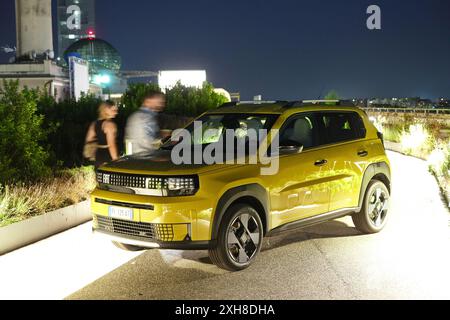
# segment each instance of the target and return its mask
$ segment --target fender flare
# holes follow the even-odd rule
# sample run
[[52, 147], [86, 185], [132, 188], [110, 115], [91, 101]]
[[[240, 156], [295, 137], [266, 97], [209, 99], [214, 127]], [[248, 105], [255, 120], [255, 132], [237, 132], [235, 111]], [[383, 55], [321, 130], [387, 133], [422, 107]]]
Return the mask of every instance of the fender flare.
[[260, 205], [264, 212], [260, 213], [265, 220], [265, 228], [264, 233], [267, 233], [268, 229], [269, 221], [269, 203], [268, 196], [267, 192], [265, 188], [258, 184], [250, 184], [233, 188], [225, 192], [219, 200], [216, 207], [212, 227], [211, 240], [216, 240], [218, 235], [220, 224], [228, 208], [235, 202], [241, 198], [246, 197], [251, 197], [258, 201]]
[[386, 177], [385, 181], [381, 181], [388, 185], [385, 186], [391, 191], [391, 174], [389, 166], [386, 162], [378, 162], [380, 163], [375, 163], [368, 166], [364, 174], [362, 181], [359, 199], [359, 210], [361, 210], [363, 205], [364, 197], [368, 186], [370, 182], [374, 177], [378, 175], [382, 175]]

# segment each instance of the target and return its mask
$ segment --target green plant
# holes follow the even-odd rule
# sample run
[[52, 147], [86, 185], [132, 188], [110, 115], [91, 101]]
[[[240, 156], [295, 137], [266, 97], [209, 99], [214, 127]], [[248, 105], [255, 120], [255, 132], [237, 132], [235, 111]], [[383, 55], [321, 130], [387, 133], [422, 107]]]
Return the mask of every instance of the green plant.
[[9, 183], [21, 181], [35, 180], [46, 176], [51, 173], [47, 165], [49, 156], [45, 148], [47, 132], [43, 127], [43, 116], [37, 114], [37, 103], [40, 93], [35, 90], [19, 90], [19, 85], [18, 81], [4, 81], [0, 92], [0, 183]]
[[417, 156], [422, 158], [426, 158], [434, 148], [435, 141], [427, 129], [423, 124], [414, 124], [416, 125], [411, 125], [407, 131], [403, 131], [400, 137], [400, 141], [402, 150], [405, 154]]
[[403, 129], [401, 127], [393, 125], [385, 125], [383, 129], [383, 133], [385, 140], [398, 143], [401, 141], [401, 137]]
[[[173, 88], [166, 90], [167, 106], [164, 113], [183, 117], [195, 117], [209, 110], [216, 108], [227, 101], [226, 97], [215, 92], [213, 86], [209, 83], [205, 82], [201, 88], [189, 87], [184, 86], [178, 82]], [[155, 84], [151, 83], [144, 84], [134, 84], [130, 85], [127, 91], [122, 98], [121, 105], [121, 117], [127, 118], [133, 112], [140, 108], [142, 104], [144, 96], [148, 93], [153, 92], [161, 92], [160, 88]]]
[[133, 84], [130, 84], [127, 89], [121, 100], [121, 110], [120, 114], [127, 118], [132, 113], [141, 107], [144, 98], [147, 94], [155, 92], [161, 92], [161, 91], [158, 85], [153, 83], [137, 83]]
[[439, 143], [437, 147], [433, 150], [428, 158], [428, 163], [431, 171], [435, 173], [439, 177], [449, 177], [450, 163], [450, 143]]
[[215, 92], [213, 87], [210, 83], [205, 82], [202, 88], [186, 87], [178, 83], [166, 92], [167, 98], [167, 106], [166, 113], [174, 115], [188, 117], [196, 117], [207, 111], [214, 109], [227, 102], [227, 98]]
[[53, 97], [46, 94], [41, 94], [38, 101], [38, 113], [44, 116], [44, 127], [49, 131], [48, 138], [49, 152], [51, 156], [51, 163], [53, 167], [57, 166], [70, 167], [79, 166], [83, 164], [82, 151], [85, 137], [89, 124], [97, 118], [97, 109], [102, 100], [92, 96], [84, 96], [79, 101], [71, 100], [56, 102]]
[[340, 98], [339, 94], [334, 90], [330, 90], [332, 91], [329, 91], [325, 97], [325, 100], [339, 100]]
[[35, 216], [70, 205], [74, 204], [87, 199], [91, 191], [95, 188], [96, 182], [94, 169], [91, 167], [82, 167], [74, 169], [57, 171], [55, 174], [38, 182], [15, 184], [3, 187], [0, 186], [0, 227], [24, 220], [31, 217]]

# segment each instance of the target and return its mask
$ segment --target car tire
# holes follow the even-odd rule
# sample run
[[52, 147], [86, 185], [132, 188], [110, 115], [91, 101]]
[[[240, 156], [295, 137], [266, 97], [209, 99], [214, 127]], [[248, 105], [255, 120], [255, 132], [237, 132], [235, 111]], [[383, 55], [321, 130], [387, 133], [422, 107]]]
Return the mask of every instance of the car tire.
[[240, 271], [249, 267], [254, 261], [261, 249], [263, 238], [263, 227], [261, 219], [257, 211], [251, 206], [244, 204], [238, 204], [230, 206], [221, 222], [217, 238], [217, 242], [214, 248], [209, 249], [209, 256], [211, 260], [216, 266], [229, 271]]
[[112, 241], [113, 244], [117, 247], [123, 250], [128, 251], [133, 251], [133, 252], [137, 251], [141, 251], [145, 250], [145, 248], [128, 244], [121, 243], [116, 241]]
[[386, 185], [382, 182], [378, 180], [372, 180], [369, 184], [366, 190], [362, 208], [360, 212], [353, 215], [352, 219], [357, 230], [366, 234], [373, 234], [382, 231], [386, 224], [389, 214], [388, 215], [389, 207], [390, 193]]

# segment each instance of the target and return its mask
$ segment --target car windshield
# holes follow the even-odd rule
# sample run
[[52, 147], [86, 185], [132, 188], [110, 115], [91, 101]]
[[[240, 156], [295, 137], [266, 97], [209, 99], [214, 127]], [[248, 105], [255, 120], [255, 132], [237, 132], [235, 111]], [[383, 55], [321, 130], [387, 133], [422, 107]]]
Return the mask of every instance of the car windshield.
[[[202, 125], [196, 129], [194, 123], [190, 124], [186, 129], [192, 137], [191, 142], [192, 145], [207, 145], [219, 142], [220, 140], [224, 138], [227, 130], [234, 130], [234, 136], [238, 139], [244, 139], [255, 134], [259, 142], [261, 130], [270, 130], [277, 119], [279, 115], [253, 114], [208, 114], [196, 120], [196, 122]], [[162, 148], [171, 148], [177, 143], [169, 142]]]

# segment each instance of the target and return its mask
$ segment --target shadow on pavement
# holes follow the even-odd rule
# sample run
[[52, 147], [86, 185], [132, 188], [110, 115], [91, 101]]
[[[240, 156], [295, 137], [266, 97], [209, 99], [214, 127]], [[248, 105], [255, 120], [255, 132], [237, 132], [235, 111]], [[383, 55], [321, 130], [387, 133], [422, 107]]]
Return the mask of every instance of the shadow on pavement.
[[308, 240], [328, 238], [335, 238], [348, 237], [361, 236], [363, 235], [356, 229], [347, 225], [347, 224], [341, 221], [334, 220], [306, 228], [300, 228], [281, 233], [265, 239], [262, 251], [265, 251], [300, 242]]
[[[276, 236], [264, 239], [263, 249], [256, 265], [249, 269], [242, 272], [234, 273], [217, 268], [210, 260], [206, 251], [149, 250], [77, 292], [68, 297], [68, 299], [152, 299], [157, 298], [162, 299], [189, 298], [189, 293], [198, 298], [204, 294], [200, 290], [192, 287], [191, 283], [216, 282], [224, 276], [223, 280], [232, 279], [238, 281], [260, 268], [266, 269], [275, 260], [279, 260], [276, 253], [280, 250], [292, 250], [287, 247], [293, 244], [300, 244], [309, 240], [321, 238], [333, 238], [359, 236], [359, 232], [355, 229], [340, 221], [333, 221], [303, 229], [293, 230], [281, 233]], [[115, 292], [110, 292], [113, 287]]]
[[[343, 222], [334, 220], [306, 228], [299, 228], [283, 232], [270, 237], [264, 238], [263, 246], [261, 252], [269, 251], [278, 248], [292, 244], [315, 239], [348, 237], [363, 236], [359, 231]], [[198, 251], [183, 251], [181, 255], [183, 259], [190, 260], [213, 265], [205, 250], [200, 257]]]

